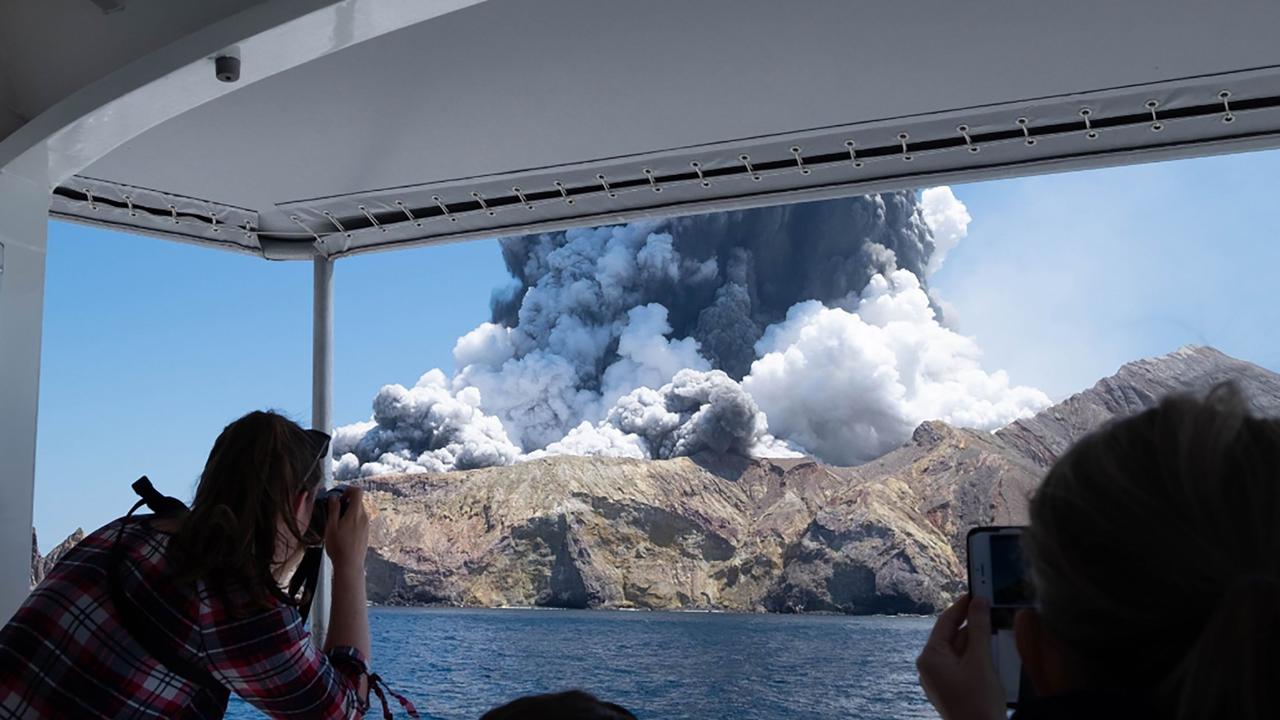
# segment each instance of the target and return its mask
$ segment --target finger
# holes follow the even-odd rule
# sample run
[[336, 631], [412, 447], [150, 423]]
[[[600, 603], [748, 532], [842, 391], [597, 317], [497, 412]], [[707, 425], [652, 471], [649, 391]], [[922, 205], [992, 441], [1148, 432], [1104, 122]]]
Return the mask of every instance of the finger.
[[356, 515], [356, 510], [363, 507], [363, 491], [359, 488], [348, 486], [343, 488], [342, 499], [346, 509], [344, 517]]
[[927, 641], [927, 645], [943, 648], [951, 649], [953, 639], [968, 611], [970, 604], [970, 595], [966, 594], [960, 597], [949, 607], [939, 615]]
[[966, 617], [969, 640], [967, 650], [971, 651], [972, 655], [981, 659], [990, 660], [991, 611], [990, 603], [982, 598], [975, 598], [970, 604]]
[[340, 500], [336, 497], [329, 497], [326, 502], [327, 509], [325, 534], [326, 538], [333, 537], [336, 531], [338, 526], [341, 509]]

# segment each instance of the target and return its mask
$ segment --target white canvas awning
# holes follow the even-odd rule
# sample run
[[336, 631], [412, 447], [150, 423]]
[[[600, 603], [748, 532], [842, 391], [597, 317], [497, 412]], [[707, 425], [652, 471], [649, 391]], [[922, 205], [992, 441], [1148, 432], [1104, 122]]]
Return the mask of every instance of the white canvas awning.
[[[591, 0], [492, 0], [454, 4], [402, 28], [346, 44], [311, 61], [289, 64], [239, 47], [245, 79], [220, 88], [205, 57], [196, 79], [219, 91], [205, 102], [139, 133], [55, 184], [53, 215], [280, 258], [334, 257], [369, 250], [917, 186], [1272, 146], [1280, 129], [1280, 48], [1272, 40], [1280, 4], [1242, 1], [1228, 3], [1087, 0], [1053, 4], [992, 0], [977, 3], [715, 0], [638, 3]], [[36, 37], [25, 42], [18, 23], [3, 24], [12, 55], [39, 54]], [[154, 4], [136, 0], [98, 21], [123, 27]], [[281, 71], [259, 78], [260, 63]], [[357, 10], [378, 4], [336, 3]], [[84, 0], [81, 14], [99, 12]], [[27, 77], [14, 85], [35, 90]], [[113, 122], [102, 112], [92, 122]]]

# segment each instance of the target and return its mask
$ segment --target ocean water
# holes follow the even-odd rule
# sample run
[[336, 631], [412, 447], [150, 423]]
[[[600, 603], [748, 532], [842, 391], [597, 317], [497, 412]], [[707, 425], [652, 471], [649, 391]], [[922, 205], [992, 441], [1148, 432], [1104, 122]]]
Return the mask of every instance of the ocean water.
[[[914, 660], [932, 625], [931, 618], [542, 610], [401, 609], [372, 609], [373, 668], [395, 689], [411, 697], [424, 717], [439, 720], [476, 720], [485, 710], [521, 695], [579, 687], [628, 708], [642, 720], [832, 720], [894, 718], [936, 718], [918, 686]], [[263, 716], [234, 697], [227, 717], [242, 720]]]

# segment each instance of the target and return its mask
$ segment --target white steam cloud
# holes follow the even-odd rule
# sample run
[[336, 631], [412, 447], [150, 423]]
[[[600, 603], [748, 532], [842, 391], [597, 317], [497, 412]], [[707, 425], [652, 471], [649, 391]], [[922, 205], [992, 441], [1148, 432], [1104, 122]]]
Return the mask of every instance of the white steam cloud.
[[1049, 399], [1034, 389], [1011, 386], [1004, 373], [983, 371], [977, 343], [944, 327], [924, 282], [967, 232], [969, 213], [947, 187], [901, 193], [504, 239], [501, 247], [515, 284], [495, 295], [493, 319], [458, 339], [454, 349], [457, 373], [427, 372], [412, 389], [389, 384], [376, 395], [372, 420], [337, 429], [333, 443], [339, 480], [388, 473], [469, 469], [558, 454], [667, 458], [707, 451], [765, 456], [812, 454], [834, 463], [865, 462], [902, 443], [918, 423], [931, 418], [990, 430], [1044, 407]]
[[925, 267], [926, 276], [930, 276], [941, 267], [948, 252], [959, 244], [966, 235], [971, 218], [964, 204], [957, 199], [950, 188], [946, 186], [925, 189], [921, 194], [921, 209], [926, 223], [930, 228], [934, 243], [934, 249]]
[[766, 413], [772, 431], [831, 463], [853, 464], [869, 461], [900, 445], [923, 419], [937, 419], [961, 426], [992, 430], [1049, 406], [1049, 397], [1034, 388], [1012, 387], [1004, 371], [988, 373], [979, 366], [980, 350], [974, 341], [940, 325], [917, 278], [903, 269], [874, 277], [858, 298], [850, 299], [851, 309], [825, 307], [814, 300], [795, 305], [785, 321], [769, 328], [757, 346], [761, 355], [742, 385]]

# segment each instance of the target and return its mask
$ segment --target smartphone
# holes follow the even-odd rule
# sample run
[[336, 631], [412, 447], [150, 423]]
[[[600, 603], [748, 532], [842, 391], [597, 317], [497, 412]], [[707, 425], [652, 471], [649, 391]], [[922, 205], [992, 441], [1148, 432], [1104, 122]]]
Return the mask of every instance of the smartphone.
[[967, 534], [969, 585], [971, 595], [987, 600], [991, 608], [991, 644], [992, 656], [1009, 708], [1016, 708], [1020, 701], [1031, 700], [1032, 692], [1022, 667], [1015, 643], [1013, 623], [1017, 611], [1032, 605], [1031, 587], [1022, 552], [1022, 527], [976, 527]]

